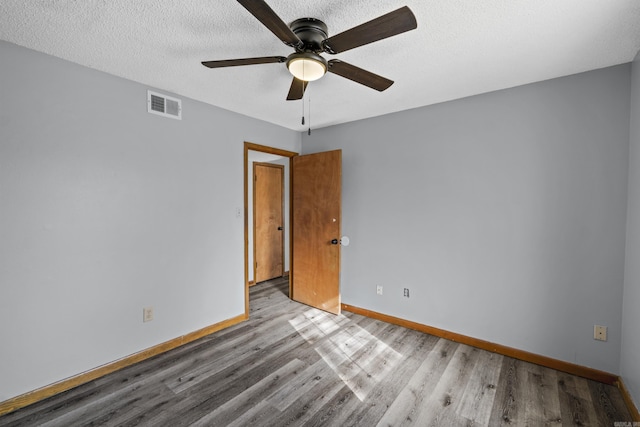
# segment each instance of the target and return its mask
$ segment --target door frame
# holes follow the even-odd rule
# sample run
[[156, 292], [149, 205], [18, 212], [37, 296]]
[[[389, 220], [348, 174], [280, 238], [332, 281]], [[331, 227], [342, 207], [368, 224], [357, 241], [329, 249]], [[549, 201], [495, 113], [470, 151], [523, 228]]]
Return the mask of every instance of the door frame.
[[[244, 268], [245, 310], [245, 318], [249, 318], [249, 223], [248, 213], [249, 197], [248, 191], [249, 185], [248, 181], [249, 171], [249, 151], [256, 151], [280, 156], [289, 158], [290, 163], [292, 157], [300, 155], [298, 153], [272, 147], [257, 144], [245, 141], [244, 144], [244, 209]], [[291, 295], [292, 282], [291, 281], [292, 273], [290, 270], [289, 279], [289, 295]], [[290, 241], [289, 248], [290, 257], [292, 252], [292, 241]], [[289, 208], [291, 217], [292, 206], [290, 200]], [[290, 228], [290, 224], [286, 224], [285, 226]], [[291, 176], [291, 166], [289, 175]]]
[[[256, 258], [258, 245], [257, 240], [256, 202], [257, 198], [256, 185], [256, 171], [258, 167], [266, 167], [280, 170], [281, 182], [280, 194], [281, 212], [281, 216], [279, 219], [280, 224], [284, 227], [284, 200], [285, 194], [284, 189], [285, 185], [284, 172], [284, 166], [282, 165], [265, 162], [253, 162], [253, 176], [254, 178], [252, 195], [253, 199], [253, 222], [253, 267], [253, 272], [254, 284], [258, 284], [257, 273]], [[282, 266], [282, 276], [285, 272], [284, 268], [285, 264], [285, 243], [284, 239], [285, 235], [283, 231], [280, 235], [282, 240], [280, 257]]]

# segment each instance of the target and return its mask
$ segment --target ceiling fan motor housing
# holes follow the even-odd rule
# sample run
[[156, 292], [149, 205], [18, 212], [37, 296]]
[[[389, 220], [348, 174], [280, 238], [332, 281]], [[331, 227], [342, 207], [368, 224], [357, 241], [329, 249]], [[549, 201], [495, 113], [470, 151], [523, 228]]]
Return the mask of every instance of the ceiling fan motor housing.
[[304, 44], [300, 51], [311, 51], [317, 53], [324, 51], [323, 44], [328, 35], [328, 29], [326, 24], [321, 20], [313, 18], [301, 18], [292, 22], [289, 26], [294, 33]]

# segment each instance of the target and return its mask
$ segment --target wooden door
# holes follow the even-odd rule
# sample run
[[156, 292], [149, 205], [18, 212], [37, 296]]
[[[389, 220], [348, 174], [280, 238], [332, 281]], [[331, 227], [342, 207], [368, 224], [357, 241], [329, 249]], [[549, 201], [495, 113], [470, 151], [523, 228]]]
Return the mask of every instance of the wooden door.
[[339, 243], [341, 220], [341, 150], [332, 151], [292, 157], [292, 180], [291, 184], [292, 198], [292, 239], [293, 243], [292, 256], [292, 298], [297, 301], [336, 314], [340, 314], [340, 247]]
[[265, 163], [254, 163], [254, 247], [255, 283], [283, 276], [284, 272], [283, 212], [284, 166]]

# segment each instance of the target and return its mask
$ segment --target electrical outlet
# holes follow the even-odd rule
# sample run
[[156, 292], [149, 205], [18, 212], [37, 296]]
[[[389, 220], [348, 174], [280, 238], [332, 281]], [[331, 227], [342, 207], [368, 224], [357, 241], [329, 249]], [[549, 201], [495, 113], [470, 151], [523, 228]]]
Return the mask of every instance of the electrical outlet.
[[377, 285], [377, 294], [379, 295], [383, 295], [383, 286], [381, 285]]
[[148, 322], [153, 320], [153, 307], [147, 307], [143, 308], [143, 322]]
[[596, 340], [603, 341], [607, 341], [607, 327], [605, 326], [598, 325], [594, 325], [594, 339]]
[[404, 288], [404, 297], [409, 298], [410, 294], [409, 295], [409, 290], [408, 288]]

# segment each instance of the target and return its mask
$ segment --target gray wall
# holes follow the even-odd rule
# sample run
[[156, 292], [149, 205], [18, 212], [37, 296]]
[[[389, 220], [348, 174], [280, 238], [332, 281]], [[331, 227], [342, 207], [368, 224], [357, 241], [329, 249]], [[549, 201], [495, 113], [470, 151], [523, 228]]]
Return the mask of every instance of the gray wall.
[[[319, 130], [302, 139], [303, 154], [339, 148], [343, 149], [343, 233], [351, 237], [351, 246], [343, 248], [342, 297], [345, 303], [613, 373], [619, 373], [626, 213], [627, 162], [629, 139], [630, 65], [622, 65]], [[609, 326], [608, 342], [593, 341], [593, 324]], [[384, 295], [376, 295], [376, 285], [384, 285]], [[410, 298], [403, 298], [404, 287], [410, 288]]]
[[640, 115], [640, 51], [632, 65], [631, 113], [628, 198], [627, 240], [622, 329], [621, 375], [632, 396], [636, 402], [636, 406], [640, 406], [640, 274]]
[[[243, 220], [235, 211], [243, 206], [243, 141], [300, 151], [301, 134], [184, 98], [182, 122], [146, 113], [147, 87], [0, 41], [1, 72], [0, 87], [0, 401], [96, 367], [173, 338], [244, 313]], [[142, 308], [153, 305], [156, 320], [142, 324]]]
[[[629, 122], [631, 67], [624, 65], [315, 131], [311, 137], [183, 98], [184, 120], [177, 121], [146, 114], [146, 87], [0, 41], [3, 63], [0, 81], [0, 319], [0, 401], [57, 381], [243, 312], [243, 221], [235, 215], [243, 200], [243, 141], [249, 141], [299, 152], [303, 138], [305, 152], [343, 148], [343, 232], [352, 238], [352, 245], [343, 249], [342, 293], [343, 302], [622, 375], [638, 403], [640, 395], [639, 338], [640, 271], [636, 261], [640, 253], [640, 123], [638, 61], [634, 64], [631, 127]], [[623, 307], [623, 283], [628, 164], [629, 168], [629, 232]], [[594, 323], [609, 326], [609, 342], [603, 343], [591, 339]], [[155, 321], [142, 324], [142, 307], [155, 306]], [[376, 284], [384, 285], [384, 296], [375, 295]], [[403, 287], [411, 288], [411, 298], [402, 298]], [[627, 163], [630, 127], [632, 155]]]

